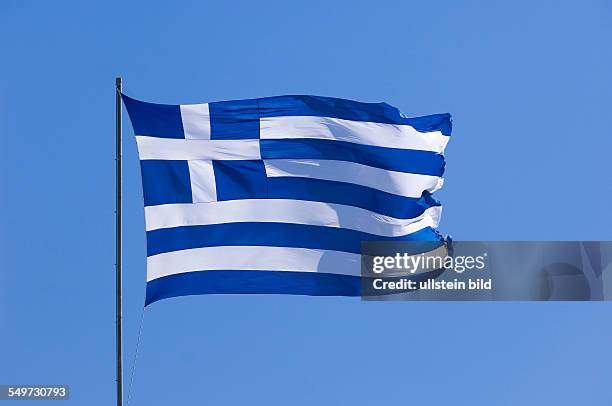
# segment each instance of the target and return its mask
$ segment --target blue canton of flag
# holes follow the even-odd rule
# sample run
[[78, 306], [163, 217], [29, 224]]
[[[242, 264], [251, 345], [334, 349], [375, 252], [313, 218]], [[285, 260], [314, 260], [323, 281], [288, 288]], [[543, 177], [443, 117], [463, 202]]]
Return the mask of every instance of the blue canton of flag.
[[445, 161], [443, 153], [451, 132], [450, 114], [440, 114], [408, 119], [397, 109], [385, 103], [363, 103], [335, 98], [311, 96], [285, 96], [189, 105], [165, 105], [142, 102], [122, 95], [136, 135], [141, 166], [145, 209], [147, 248], [147, 283], [146, 304], [170, 297], [201, 294], [254, 293], [360, 296], [361, 241], [443, 241], [437, 229], [442, 206], [430, 195], [442, 186]]

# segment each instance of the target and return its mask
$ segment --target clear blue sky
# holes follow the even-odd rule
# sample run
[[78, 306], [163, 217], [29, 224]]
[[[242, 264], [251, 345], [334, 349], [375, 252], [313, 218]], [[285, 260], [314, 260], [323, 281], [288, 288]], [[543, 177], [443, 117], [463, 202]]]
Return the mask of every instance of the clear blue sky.
[[[446, 185], [439, 195], [445, 206], [441, 229], [459, 239], [612, 239], [612, 212], [610, 105], [612, 94], [612, 6], [607, 1], [430, 1], [203, 1], [181, 2], [129, 1], [73, 2], [4, 0], [0, 6], [1, 61], [0, 79], [0, 383], [70, 383], [74, 405], [111, 405], [114, 393], [114, 77], [121, 74], [127, 95], [161, 103], [186, 103], [296, 93], [390, 102], [411, 116], [450, 111], [454, 117], [454, 133], [447, 151]], [[607, 303], [364, 303], [357, 299], [278, 296], [202, 296], [165, 300], [147, 308], [133, 389], [133, 405], [342, 405], [400, 404], [439, 405], [610, 405], [612, 372], [612, 307]], [[145, 287], [145, 240], [140, 180], [133, 133], [125, 120], [125, 334], [126, 394], [129, 386]]]

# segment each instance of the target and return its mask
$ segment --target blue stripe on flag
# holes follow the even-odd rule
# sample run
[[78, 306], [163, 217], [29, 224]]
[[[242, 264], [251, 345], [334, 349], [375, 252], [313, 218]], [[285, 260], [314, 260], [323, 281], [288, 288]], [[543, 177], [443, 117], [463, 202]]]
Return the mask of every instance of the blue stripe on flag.
[[401, 149], [358, 144], [342, 141], [318, 139], [284, 139], [280, 140], [260, 140], [261, 159], [321, 159], [349, 161], [388, 170], [411, 173], [436, 176], [443, 176], [445, 161], [442, 155], [429, 151]]
[[278, 199], [291, 199], [315, 201], [341, 204], [358, 207], [378, 213], [401, 219], [415, 218], [422, 214], [428, 207], [441, 205], [426, 191], [421, 198], [414, 198], [396, 195], [368, 187], [350, 183], [339, 182], [308, 178], [292, 177], [270, 177], [268, 181], [268, 197]]
[[231, 223], [191, 226], [185, 226], [153, 230], [147, 232], [147, 255], [151, 256], [163, 253], [188, 249], [218, 246], [266, 246], [306, 248], [339, 251], [361, 254], [361, 241], [414, 241], [418, 240], [433, 241], [438, 241], [443, 238], [432, 228], [428, 227], [404, 236], [390, 237], [385, 237], [349, 229], [299, 224], [284, 223], [245, 222], [243, 223]]
[[[168, 298], [182, 296], [212, 294], [279, 294], [321, 296], [359, 296], [363, 293], [370, 296], [383, 295], [388, 295], [388, 291], [376, 292], [371, 287], [371, 283], [358, 276], [315, 272], [232, 270], [211, 270], [207, 271], [196, 271], [171, 275], [152, 280], [147, 283], [145, 306], [157, 301]], [[443, 268], [427, 272], [413, 275], [408, 278], [415, 281], [417, 285], [422, 281], [430, 278], [435, 279], [444, 272]], [[362, 286], [366, 287], [365, 291]]]
[[361, 292], [360, 277], [355, 276], [321, 273], [301, 272], [267, 271], [222, 270], [212, 270], [183, 273], [163, 277], [147, 282], [145, 306], [165, 298], [190, 295], [211, 294], [283, 294], [321, 296], [359, 296]]
[[185, 138], [180, 109], [180, 105], [173, 105], [157, 104], [144, 102], [122, 95], [123, 100], [127, 110], [136, 135], [166, 138], [174, 138], [181, 139]]

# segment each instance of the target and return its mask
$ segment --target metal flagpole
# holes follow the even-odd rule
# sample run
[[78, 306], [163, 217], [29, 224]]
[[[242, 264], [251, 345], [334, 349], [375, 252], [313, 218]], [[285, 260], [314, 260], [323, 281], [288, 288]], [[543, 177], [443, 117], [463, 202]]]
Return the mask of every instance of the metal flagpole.
[[122, 351], [122, 102], [121, 98], [122, 84], [122, 79], [118, 77], [116, 80], [116, 376], [117, 406], [123, 406]]

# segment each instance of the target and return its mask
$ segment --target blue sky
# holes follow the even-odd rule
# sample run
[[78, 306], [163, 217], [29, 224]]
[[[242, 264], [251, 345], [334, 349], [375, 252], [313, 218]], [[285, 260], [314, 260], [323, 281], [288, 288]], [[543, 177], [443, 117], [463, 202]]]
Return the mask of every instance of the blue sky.
[[[441, 230], [457, 239], [537, 240], [612, 239], [609, 108], [612, 94], [611, 7], [607, 1], [424, 2], [408, 1], [232, 1], [157, 2], [153, 1], [56, 2], [6, 1], [0, 5], [0, 34], [3, 39], [0, 78], [0, 276], [0, 383], [66, 383], [72, 386], [72, 405], [109, 405], [114, 399], [114, 77], [122, 75], [126, 94], [148, 101], [177, 104], [297, 93], [389, 102], [410, 116], [450, 111], [454, 118], [454, 135], [447, 149], [446, 187], [437, 195], [445, 206]], [[299, 405], [336, 404], [604, 405], [612, 402], [609, 386], [612, 374], [610, 306], [606, 303], [466, 303], [362, 302], [356, 299], [277, 296], [203, 296], [164, 300], [146, 309], [131, 404]], [[126, 396], [129, 390], [145, 286], [145, 242], [141, 188], [133, 133], [126, 119], [124, 175], [125, 329]]]

